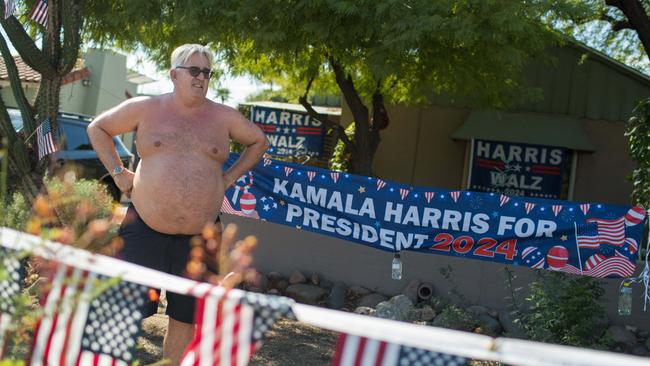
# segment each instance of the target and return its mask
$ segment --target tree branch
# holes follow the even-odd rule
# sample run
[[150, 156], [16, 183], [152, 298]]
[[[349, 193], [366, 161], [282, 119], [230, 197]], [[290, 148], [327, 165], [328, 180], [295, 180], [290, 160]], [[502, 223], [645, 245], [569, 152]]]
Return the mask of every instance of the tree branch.
[[622, 11], [627, 18], [632, 29], [635, 29], [647, 54], [650, 55], [650, 19], [647, 14], [643, 5], [639, 0], [605, 0], [606, 5], [615, 7]]
[[618, 20], [611, 16], [607, 14], [602, 14], [601, 18], [599, 19], [609, 22], [612, 26], [613, 31], [618, 31], [624, 29], [634, 29], [631, 24], [627, 21], [622, 20]]
[[346, 147], [350, 151], [355, 151], [356, 147], [355, 147], [353, 142], [349, 139], [345, 132], [345, 130], [340, 124], [330, 120], [325, 114], [318, 113], [312, 106], [308, 101], [307, 97], [312, 84], [315, 79], [315, 76], [312, 76], [309, 80], [304, 94], [299, 98], [299, 102], [307, 111], [308, 115], [312, 118], [321, 122], [328, 128], [331, 128], [338, 132], [338, 137], [343, 141]]
[[2, 55], [10, 81], [10, 85], [15, 99], [18, 105], [23, 121], [24, 133], [28, 136], [35, 130], [34, 111], [32, 107], [29, 103], [25, 95], [20, 78], [20, 76], [13, 57], [10, 52], [4, 36], [0, 35], [0, 54]]
[[13, 16], [6, 19], [3, 16], [0, 21], [11, 43], [21, 56], [23, 60], [27, 65], [41, 74], [44, 78], [56, 76], [56, 72], [55, 68], [47, 62], [47, 59], [44, 54], [36, 45], [32, 38], [28, 35], [20, 22]]
[[79, 50], [79, 46], [81, 39], [81, 34], [80, 30], [83, 24], [83, 18], [81, 15], [81, 10], [84, 0], [63, 0], [63, 14], [66, 14], [62, 18], [63, 31], [64, 41], [63, 39], [62, 60], [60, 67], [60, 75], [63, 76], [67, 75], [73, 68], [77, 61]]
[[360, 123], [362, 128], [366, 129], [369, 127], [368, 122], [368, 110], [367, 108], [361, 99], [353, 83], [351, 76], [345, 74], [343, 68], [337, 61], [329, 57], [329, 61], [335, 74], [336, 81], [340, 88], [357, 124], [358, 127]]

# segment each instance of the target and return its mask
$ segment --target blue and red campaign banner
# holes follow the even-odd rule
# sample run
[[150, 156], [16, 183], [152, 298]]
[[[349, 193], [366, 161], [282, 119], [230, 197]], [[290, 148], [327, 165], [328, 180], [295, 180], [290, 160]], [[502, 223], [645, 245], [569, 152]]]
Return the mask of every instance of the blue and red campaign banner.
[[472, 148], [469, 177], [469, 189], [475, 191], [501, 193], [513, 196], [559, 199], [562, 195], [563, 178], [567, 161], [568, 152], [567, 148], [538, 145], [502, 142], [474, 139], [472, 143]]
[[[376, 178], [332, 171], [264, 158], [255, 168], [240, 178], [226, 193], [222, 207], [224, 213], [259, 219], [358, 243], [389, 252], [410, 251], [467, 258], [597, 277], [629, 277], [634, 273], [646, 215], [643, 208], [595, 203], [584, 203], [510, 196], [496, 193], [457, 191], [411, 186]], [[239, 157], [233, 154], [225, 165], [226, 170]]]
[[278, 156], [286, 156], [307, 155], [313, 157], [322, 155], [325, 130], [323, 123], [310, 117], [307, 113], [267, 107], [257, 106], [252, 106], [251, 111], [251, 120], [259, 126], [264, 131], [270, 143], [269, 153]]

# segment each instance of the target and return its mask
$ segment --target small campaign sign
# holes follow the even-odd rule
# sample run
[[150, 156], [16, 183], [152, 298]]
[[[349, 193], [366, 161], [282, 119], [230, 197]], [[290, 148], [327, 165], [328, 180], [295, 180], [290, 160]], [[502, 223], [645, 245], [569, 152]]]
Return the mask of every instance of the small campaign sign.
[[316, 157], [322, 155], [325, 130], [324, 125], [322, 122], [312, 118], [307, 113], [290, 110], [259, 106], [252, 106], [251, 111], [251, 120], [261, 128], [267, 136], [270, 143], [269, 153], [278, 156], [296, 156], [307, 155], [312, 157]]
[[567, 148], [483, 140], [473, 139], [472, 144], [468, 189], [475, 191], [502, 193], [506, 195], [553, 199], [561, 199], [564, 174], [567, 161]]

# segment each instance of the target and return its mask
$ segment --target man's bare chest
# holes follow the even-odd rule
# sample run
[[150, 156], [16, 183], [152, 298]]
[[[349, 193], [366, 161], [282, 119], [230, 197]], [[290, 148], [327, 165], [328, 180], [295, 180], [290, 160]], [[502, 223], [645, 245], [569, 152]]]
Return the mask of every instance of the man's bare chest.
[[158, 153], [197, 154], [221, 161], [227, 158], [229, 151], [229, 141], [228, 132], [224, 125], [217, 122], [206, 120], [182, 118], [173, 115], [172, 118], [166, 117], [160, 117], [155, 120], [150, 120], [139, 123], [137, 134], [137, 148], [141, 157]]

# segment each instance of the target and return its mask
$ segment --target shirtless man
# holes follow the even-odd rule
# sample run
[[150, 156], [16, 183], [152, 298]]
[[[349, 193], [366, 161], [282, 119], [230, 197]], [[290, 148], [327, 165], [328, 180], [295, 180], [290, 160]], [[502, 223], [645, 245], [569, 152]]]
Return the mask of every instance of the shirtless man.
[[[130, 99], [98, 116], [88, 127], [88, 134], [94, 148], [121, 191], [131, 195], [132, 202], [119, 232], [124, 240], [124, 248], [119, 256], [125, 260], [178, 275], [183, 275], [189, 252], [189, 241], [192, 236], [201, 233], [206, 223], [218, 222], [225, 189], [256, 164], [268, 147], [268, 141], [260, 129], [233, 109], [206, 99], [212, 64], [212, 53], [202, 45], [185, 44], [172, 52], [170, 76], [174, 86], [173, 92], [155, 97], [138, 97]], [[167, 292], [169, 324], [163, 345], [163, 355], [177, 365], [187, 344], [192, 340], [193, 332], [194, 298]], [[134, 173], [123, 168], [111, 137], [136, 130], [137, 149], [141, 159]], [[222, 172], [222, 165], [229, 155], [230, 138], [247, 147], [239, 159], [227, 172]], [[153, 306], [146, 316], [152, 315], [157, 307]]]

